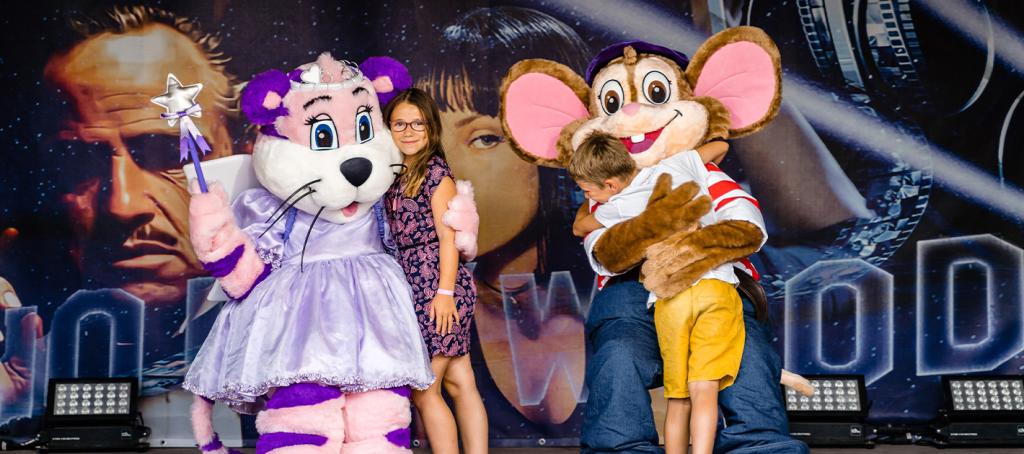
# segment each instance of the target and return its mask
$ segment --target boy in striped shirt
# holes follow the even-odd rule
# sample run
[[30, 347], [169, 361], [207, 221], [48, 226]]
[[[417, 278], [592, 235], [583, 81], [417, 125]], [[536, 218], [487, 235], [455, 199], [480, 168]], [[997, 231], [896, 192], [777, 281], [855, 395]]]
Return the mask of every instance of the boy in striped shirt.
[[[744, 329], [742, 303], [736, 289], [738, 281], [732, 264], [725, 264], [709, 271], [688, 289], [670, 298], [657, 298], [652, 294], [648, 304], [655, 307], [655, 325], [664, 366], [665, 397], [669, 400], [666, 421], [666, 453], [685, 453], [688, 432], [692, 432], [695, 450], [711, 452], [717, 425], [717, 392], [732, 384], [738, 372], [743, 351]], [[643, 212], [658, 180], [670, 177], [673, 188], [688, 182], [696, 182], [702, 195], [710, 197], [713, 209], [700, 219], [701, 227], [725, 220], [739, 220], [753, 223], [763, 232], [762, 245], [767, 238], [763, 220], [755, 200], [712, 163], [704, 164], [719, 157], [724, 147], [705, 146], [701, 149], [680, 152], [649, 168], [639, 169], [619, 139], [596, 132], [574, 152], [568, 167], [569, 174], [594, 203], [591, 214], [578, 217], [573, 227], [575, 235], [583, 236], [597, 229], [611, 227]], [[598, 275], [610, 275], [603, 267], [593, 266]]]

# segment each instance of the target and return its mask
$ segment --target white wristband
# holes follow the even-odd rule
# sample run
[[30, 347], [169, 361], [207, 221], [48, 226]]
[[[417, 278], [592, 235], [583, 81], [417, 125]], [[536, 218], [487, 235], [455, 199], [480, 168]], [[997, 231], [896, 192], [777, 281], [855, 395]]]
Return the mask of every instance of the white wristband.
[[436, 292], [438, 294], [450, 296], [454, 296], [454, 291], [452, 290], [438, 288]]

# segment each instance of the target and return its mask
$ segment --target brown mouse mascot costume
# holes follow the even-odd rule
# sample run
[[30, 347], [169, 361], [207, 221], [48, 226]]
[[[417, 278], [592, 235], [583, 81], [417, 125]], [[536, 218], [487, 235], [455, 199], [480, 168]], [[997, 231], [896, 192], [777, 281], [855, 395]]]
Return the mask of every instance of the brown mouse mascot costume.
[[[783, 381], [809, 391], [803, 378], [781, 371], [779, 358], [770, 345], [768, 328], [762, 323], [767, 311], [764, 294], [746, 257], [757, 251], [763, 239], [762, 231], [747, 221], [724, 221], [701, 227], [698, 220], [709, 210], [732, 201], [743, 191], [726, 176], [718, 190], [710, 188], [711, 198], [698, 196], [696, 184], [688, 183], [671, 190], [670, 180], [660, 180], [644, 212], [633, 219], [589, 234], [584, 244], [592, 263], [616, 275], [593, 300], [586, 324], [589, 357], [586, 374], [589, 396], [581, 438], [582, 452], [660, 452], [647, 389], [660, 386], [661, 363], [652, 315], [646, 309], [647, 289], [664, 298], [687, 288], [708, 270], [726, 263], [736, 263], [744, 305], [746, 336], [742, 364], [735, 384], [720, 394], [719, 401], [725, 424], [719, 427], [715, 452], [805, 453], [808, 447], [790, 437], [778, 382]], [[500, 114], [505, 133], [522, 159], [537, 165], [565, 168], [574, 150], [597, 131], [621, 138], [639, 167], [649, 167], [678, 152], [693, 149], [709, 141], [738, 137], [758, 131], [775, 117], [781, 101], [781, 69], [778, 48], [762, 30], [752, 27], [735, 27], [711, 36], [690, 59], [678, 51], [637, 40], [607, 47], [594, 58], [584, 78], [560, 63], [537, 59], [520, 61], [510, 69], [502, 85]], [[758, 203], [748, 196], [744, 203]], [[710, 163], [708, 171], [719, 171]]]

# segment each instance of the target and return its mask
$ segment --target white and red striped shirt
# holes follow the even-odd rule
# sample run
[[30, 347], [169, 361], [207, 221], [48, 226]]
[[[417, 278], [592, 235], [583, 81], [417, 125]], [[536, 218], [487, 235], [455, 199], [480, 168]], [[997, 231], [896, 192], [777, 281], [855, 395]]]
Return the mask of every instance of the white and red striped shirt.
[[[711, 196], [713, 209], [700, 219], [701, 225], [708, 225], [725, 220], [742, 220], [754, 223], [764, 234], [766, 230], [757, 200], [750, 195], [738, 184], [714, 164], [704, 164], [696, 151], [684, 151], [676, 154], [649, 168], [641, 169], [628, 186], [604, 204], [591, 203], [591, 210], [599, 222], [607, 228], [636, 216], [644, 211], [658, 177], [662, 174], [672, 175], [672, 186], [676, 187], [688, 181], [698, 182], [701, 193]], [[758, 279], [758, 273], [747, 258], [732, 264], [726, 264], [709, 271], [702, 279], [712, 278], [735, 284], [739, 282], [734, 273], [734, 266]], [[593, 248], [604, 229], [593, 232], [584, 239], [584, 246], [593, 269], [599, 275], [598, 284], [602, 288], [606, 277], [616, 275], [605, 268], [593, 257]]]

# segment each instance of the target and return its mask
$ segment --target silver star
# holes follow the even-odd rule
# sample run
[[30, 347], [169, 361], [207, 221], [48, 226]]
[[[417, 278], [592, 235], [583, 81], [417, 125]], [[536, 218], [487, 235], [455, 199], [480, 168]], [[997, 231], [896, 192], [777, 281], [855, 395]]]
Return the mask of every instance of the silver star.
[[[196, 104], [195, 99], [202, 88], [204, 84], [200, 83], [191, 85], [183, 86], [173, 74], [169, 73], [167, 77], [166, 92], [161, 95], [151, 99], [152, 102], [165, 108], [168, 114], [175, 114], [187, 110]], [[169, 119], [169, 124], [172, 125], [176, 122], [175, 118]]]

